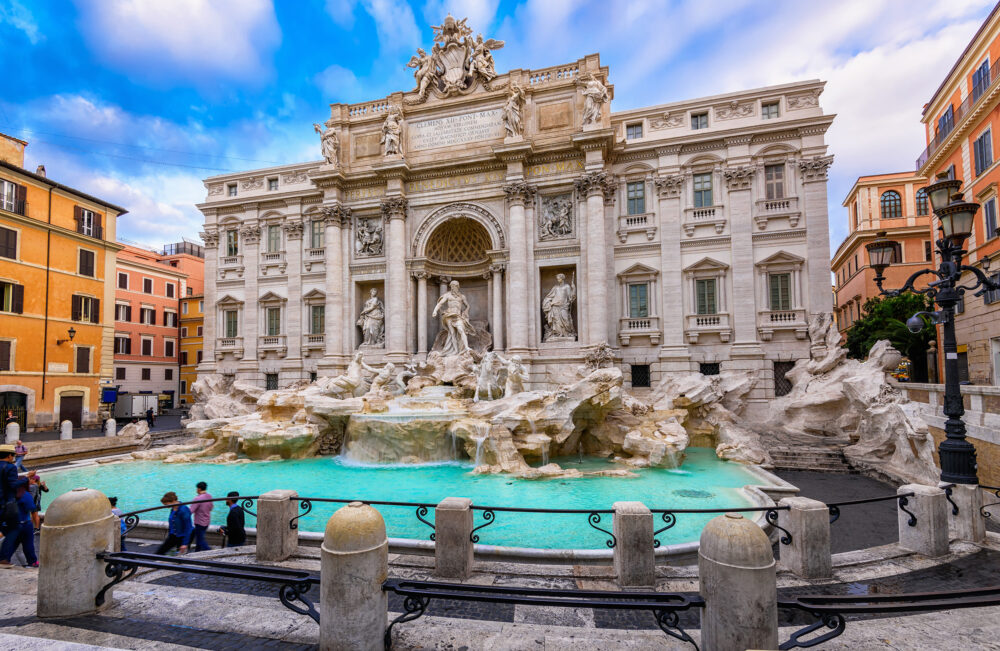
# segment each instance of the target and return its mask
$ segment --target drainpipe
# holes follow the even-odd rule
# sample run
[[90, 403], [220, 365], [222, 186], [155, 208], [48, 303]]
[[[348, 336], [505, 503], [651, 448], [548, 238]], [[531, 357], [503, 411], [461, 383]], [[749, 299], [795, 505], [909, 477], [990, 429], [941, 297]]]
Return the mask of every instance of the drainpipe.
[[[47, 231], [45, 278], [45, 297], [44, 318], [43, 341], [43, 356], [42, 377], [41, 398], [43, 402], [46, 395], [47, 373], [47, 359], [48, 341], [47, 337], [49, 318], [49, 295], [50, 273], [51, 229], [50, 227]], [[50, 185], [48, 192], [47, 222], [51, 227], [52, 219], [52, 186]]]

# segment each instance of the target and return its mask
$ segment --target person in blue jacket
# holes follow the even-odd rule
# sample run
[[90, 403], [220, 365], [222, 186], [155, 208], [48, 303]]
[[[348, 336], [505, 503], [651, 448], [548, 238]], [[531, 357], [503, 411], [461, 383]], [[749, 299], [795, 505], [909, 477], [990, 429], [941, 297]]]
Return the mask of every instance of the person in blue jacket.
[[177, 494], [171, 491], [166, 493], [161, 500], [162, 504], [172, 506], [169, 517], [168, 534], [155, 553], [162, 555], [175, 548], [182, 554], [186, 553], [193, 531], [192, 515], [188, 506], [180, 504]]
[[38, 567], [38, 561], [34, 547], [34, 529], [31, 515], [37, 508], [31, 495], [27, 489], [29, 480], [22, 478], [15, 483], [16, 499], [19, 515], [19, 521], [16, 528], [7, 532], [0, 548], [0, 565], [11, 565], [11, 559], [18, 546], [22, 547], [28, 566], [33, 567]]
[[18, 472], [13, 462], [15, 451], [14, 446], [10, 444], [0, 445], [0, 532], [5, 536], [19, 527], [19, 516], [16, 504], [16, 485], [19, 481]]

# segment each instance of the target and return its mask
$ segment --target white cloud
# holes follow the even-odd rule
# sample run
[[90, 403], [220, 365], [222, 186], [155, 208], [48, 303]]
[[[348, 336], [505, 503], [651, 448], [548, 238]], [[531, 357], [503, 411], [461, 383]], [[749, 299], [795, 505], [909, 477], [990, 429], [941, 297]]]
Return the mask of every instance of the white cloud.
[[136, 75], [153, 79], [183, 78], [205, 81], [217, 77], [241, 80], [264, 80], [271, 69], [270, 56], [281, 42], [281, 32], [270, 0], [108, 0], [98, 2], [76, 0], [80, 14], [81, 29], [89, 45], [109, 67], [125, 69]]
[[368, 96], [369, 91], [367, 87], [363, 88], [354, 72], [337, 64], [332, 64], [314, 77], [314, 82], [324, 93], [324, 99], [332, 103], [339, 102], [352, 103], [375, 98]]
[[180, 241], [182, 237], [197, 238], [204, 221], [202, 214], [194, 205], [205, 200], [205, 189], [199, 175], [178, 172], [159, 173], [123, 178], [117, 175], [100, 175], [89, 180], [89, 192], [112, 203], [126, 207], [129, 213], [120, 218], [118, 224], [118, 233], [120, 237], [158, 248], [168, 243]]
[[354, 10], [357, 3], [356, 0], [326, 0], [325, 7], [326, 11], [331, 17], [337, 25], [346, 30], [352, 29], [354, 25]]
[[362, 3], [365, 10], [375, 22], [381, 54], [415, 49], [421, 45], [421, 33], [416, 23], [412, 8], [403, 0], [363, 0]]
[[0, 5], [0, 24], [9, 24], [26, 35], [31, 44], [36, 44], [42, 39], [38, 26], [29, 10], [17, 0], [10, 0], [6, 6]]
[[491, 36], [485, 33], [495, 20], [499, 0], [428, 0], [423, 9], [423, 16], [428, 25], [439, 25], [450, 12], [456, 19], [468, 18], [467, 25], [477, 32], [483, 32], [486, 37]]

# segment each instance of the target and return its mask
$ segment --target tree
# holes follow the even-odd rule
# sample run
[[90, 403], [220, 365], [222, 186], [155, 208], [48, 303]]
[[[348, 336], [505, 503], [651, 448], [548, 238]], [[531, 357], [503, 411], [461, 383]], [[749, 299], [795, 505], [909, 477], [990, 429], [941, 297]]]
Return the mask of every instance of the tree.
[[871, 348], [878, 340], [886, 339], [911, 362], [911, 380], [923, 382], [927, 381], [927, 358], [926, 354], [929, 343], [936, 338], [935, 328], [925, 318], [925, 327], [917, 333], [911, 333], [905, 324], [906, 320], [918, 312], [933, 309], [931, 301], [921, 294], [905, 293], [895, 297], [883, 298], [871, 298], [863, 305], [863, 316], [852, 324], [847, 333], [846, 347], [849, 357], [862, 360], [866, 358]]

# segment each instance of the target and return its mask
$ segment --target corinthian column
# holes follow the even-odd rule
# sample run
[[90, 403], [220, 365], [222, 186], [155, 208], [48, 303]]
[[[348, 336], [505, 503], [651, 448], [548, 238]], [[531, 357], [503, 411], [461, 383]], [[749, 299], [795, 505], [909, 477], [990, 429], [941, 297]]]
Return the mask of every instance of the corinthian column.
[[504, 319], [502, 293], [503, 289], [503, 280], [502, 280], [504, 264], [495, 264], [490, 266], [490, 271], [492, 275], [492, 313], [491, 317], [493, 332], [493, 344], [494, 350], [499, 351], [504, 350], [504, 329], [503, 327]]
[[417, 281], [417, 295], [416, 299], [417, 311], [417, 353], [424, 354], [428, 351], [427, 336], [427, 284], [428, 274], [424, 271], [413, 272], [413, 276]]
[[205, 246], [204, 283], [203, 349], [202, 362], [197, 367], [199, 374], [215, 373], [216, 369], [216, 362], [215, 358], [217, 310], [216, 311], [217, 289], [218, 246], [220, 234], [215, 226], [207, 226], [201, 236]]
[[527, 258], [527, 240], [521, 236], [525, 231], [525, 203], [533, 198], [536, 191], [534, 187], [523, 181], [516, 181], [503, 186], [509, 202], [509, 250], [508, 297], [513, 297], [508, 306], [510, 313], [510, 331], [508, 335], [508, 344], [511, 352], [526, 353], [529, 346], [528, 336], [529, 332], [528, 320], [530, 307], [525, 299], [529, 294], [529, 272]]
[[584, 302], [586, 314], [581, 316], [587, 319], [589, 337], [586, 345], [594, 345], [608, 342], [608, 284], [607, 245], [605, 215], [605, 203], [613, 202], [616, 188], [614, 177], [606, 172], [600, 171], [585, 174], [575, 182], [576, 189], [586, 197], [587, 215], [587, 246], [590, 252], [588, 265], [587, 284], [587, 294]]
[[386, 313], [386, 347], [387, 357], [391, 360], [403, 360], [409, 357], [406, 344], [407, 308], [407, 277], [405, 263], [406, 252], [405, 223], [407, 200], [401, 196], [383, 198], [381, 205], [382, 215], [387, 224], [385, 241], [387, 266], [385, 295]]
[[325, 320], [326, 324], [324, 337], [325, 356], [328, 360], [338, 364], [343, 353], [343, 329], [341, 325], [345, 318], [344, 273], [341, 241], [344, 225], [350, 224], [351, 210], [339, 204], [322, 207], [322, 212], [326, 220], [324, 240], [325, 270]]

